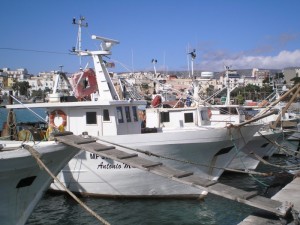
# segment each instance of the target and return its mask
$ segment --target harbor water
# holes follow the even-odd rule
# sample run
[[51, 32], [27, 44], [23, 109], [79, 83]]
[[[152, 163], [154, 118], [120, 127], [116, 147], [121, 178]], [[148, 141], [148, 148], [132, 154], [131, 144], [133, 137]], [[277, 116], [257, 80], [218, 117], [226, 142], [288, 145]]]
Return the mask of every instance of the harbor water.
[[[237, 224], [249, 215], [258, 209], [214, 195], [208, 194], [204, 200], [195, 199], [117, 199], [81, 197], [81, 200], [94, 211], [111, 224], [125, 225], [134, 224], [143, 224], [150, 225], [154, 224], [169, 225], [177, 224], [226, 225], [232, 225]], [[74, 200], [66, 194], [60, 194], [46, 193], [33, 212], [26, 224], [27, 225], [68, 225], [72, 224], [77, 225], [91, 225], [102, 224]], [[218, 180], [222, 183], [248, 191], [257, 190], [262, 196], [266, 190], [268, 186], [273, 180], [275, 176], [262, 177], [264, 176], [233, 173], [226, 173]], [[17, 113], [17, 121], [36, 121], [36, 116], [26, 110]], [[278, 168], [262, 164], [258, 166], [257, 171], [266, 172], [281, 172]], [[283, 156], [279, 157], [270, 157], [269, 162], [277, 164], [285, 164], [286, 157]], [[7, 114], [5, 109], [0, 109], [0, 125], [6, 120]], [[35, 111], [44, 118], [45, 117], [44, 110]]]

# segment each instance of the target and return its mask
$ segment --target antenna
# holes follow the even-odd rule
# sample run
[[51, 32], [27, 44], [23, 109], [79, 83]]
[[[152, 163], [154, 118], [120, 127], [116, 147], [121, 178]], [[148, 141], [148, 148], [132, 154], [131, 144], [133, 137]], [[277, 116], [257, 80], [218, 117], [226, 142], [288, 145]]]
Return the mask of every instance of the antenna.
[[[84, 18], [86, 17], [80, 16], [79, 20], [77, 22], [75, 16], [72, 21], [72, 24], [77, 25], [78, 25], [78, 30], [77, 41], [75, 50], [73, 47], [73, 49], [74, 51], [79, 52], [81, 51], [81, 27], [88, 27], [88, 23], [84, 23], [82, 22], [86, 19]], [[81, 55], [80, 57], [80, 69], [81, 67]]]
[[231, 90], [229, 82], [229, 71], [231, 67], [232, 66], [224, 65], [225, 71], [226, 82], [227, 92], [226, 100], [225, 105], [230, 105], [230, 96]]
[[192, 75], [191, 73], [192, 76], [192, 80], [193, 78], [194, 69], [193, 66], [193, 62], [196, 57], [196, 49], [193, 49], [193, 51], [189, 53], [187, 53], [191, 55], [191, 63]]
[[157, 59], [152, 59], [151, 61], [153, 65], [154, 69], [155, 77], [156, 75], [156, 69], [155, 64], [157, 63]]

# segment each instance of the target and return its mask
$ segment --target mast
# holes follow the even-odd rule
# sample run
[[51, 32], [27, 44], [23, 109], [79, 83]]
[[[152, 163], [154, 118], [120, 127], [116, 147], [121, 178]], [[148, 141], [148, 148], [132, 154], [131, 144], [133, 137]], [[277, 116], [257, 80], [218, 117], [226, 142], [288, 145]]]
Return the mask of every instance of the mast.
[[229, 68], [230, 68], [229, 66], [225, 66], [226, 71], [225, 75], [226, 81], [227, 93], [225, 105], [230, 105], [230, 95], [231, 91], [229, 81], [229, 77], [228, 72], [229, 74]]
[[[72, 22], [74, 25], [78, 25], [78, 31], [76, 47], [76, 48], [72, 50], [75, 51], [80, 52], [81, 50], [81, 28], [84, 27], [88, 27], [88, 23], [84, 23], [82, 22], [86, 19], [84, 18], [86, 17], [80, 16], [79, 20], [77, 22], [75, 16], [72, 21]], [[82, 69], [81, 64], [81, 56], [79, 57], [80, 59], [80, 69]]]
[[194, 61], [195, 57], [196, 59], [196, 49], [195, 49], [191, 52], [187, 54], [190, 54], [191, 56], [191, 76], [193, 80], [194, 71], [194, 67], [193, 69], [194, 65], [193, 63]]
[[157, 77], [156, 66], [155, 66], [157, 62], [157, 59], [152, 59], [152, 61], [151, 61], [153, 65], [154, 69], [155, 77]]

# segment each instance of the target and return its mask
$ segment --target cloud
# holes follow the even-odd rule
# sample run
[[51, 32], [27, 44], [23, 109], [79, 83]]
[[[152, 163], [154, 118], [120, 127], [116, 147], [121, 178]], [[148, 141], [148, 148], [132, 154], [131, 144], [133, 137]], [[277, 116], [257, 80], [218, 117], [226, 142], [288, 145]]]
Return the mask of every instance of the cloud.
[[300, 67], [300, 50], [288, 51], [285, 50], [278, 53], [278, 55], [272, 56], [256, 56], [236, 54], [220, 59], [219, 56], [223, 54], [216, 54], [215, 58], [211, 57], [207, 57], [202, 61], [195, 64], [195, 69], [213, 71], [222, 71], [225, 65], [231, 66], [234, 69], [249, 69], [253, 68], [276, 69], [282, 69], [286, 67]]

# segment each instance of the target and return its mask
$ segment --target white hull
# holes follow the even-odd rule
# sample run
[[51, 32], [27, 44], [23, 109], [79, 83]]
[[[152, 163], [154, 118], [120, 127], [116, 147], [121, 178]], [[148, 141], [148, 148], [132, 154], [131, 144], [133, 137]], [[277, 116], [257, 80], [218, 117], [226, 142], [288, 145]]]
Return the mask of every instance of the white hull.
[[274, 142], [282, 135], [282, 131], [261, 131], [262, 136], [257, 132], [254, 136], [252, 140], [251, 140], [246, 144], [232, 161], [229, 166], [230, 169], [245, 170], [249, 169], [251, 170], [255, 170], [258, 165], [260, 161], [251, 153], [253, 153], [257, 155], [262, 158], [272, 156], [275, 151], [274, 145], [270, 142]]
[[[51, 183], [52, 179], [45, 170], [40, 168], [36, 161], [27, 150], [20, 148], [16, 150], [0, 151], [0, 180], [1, 184], [0, 189], [1, 196], [0, 207], [0, 217], [1, 225], [24, 225], [36, 205]], [[65, 145], [52, 142], [43, 142], [33, 147], [40, 155], [40, 157], [53, 174], [57, 174], [76, 153], [78, 151], [73, 148]], [[7, 142], [0, 141], [0, 145], [6, 143], [6, 146], [16, 147], [21, 145], [21, 142], [14, 142], [14, 144], [8, 144], [13, 142]]]
[[[167, 160], [163, 160], [139, 154], [140, 157], [144, 157], [154, 161], [161, 161], [165, 165], [170, 167], [193, 172], [204, 179], [217, 180], [236, 154], [234, 147], [242, 148], [245, 144], [244, 140], [249, 141], [260, 126], [244, 126], [239, 130], [235, 129], [230, 131], [225, 128], [211, 129], [195, 131], [144, 134], [111, 136], [101, 137], [100, 139], [116, 143], [121, 145], [148, 151], [168, 157], [195, 163], [198, 165]], [[195, 196], [206, 195], [205, 191], [172, 181], [150, 173], [137, 169], [131, 167], [110, 159], [95, 158], [92, 154], [86, 153], [81, 153], [73, 158], [57, 177], [67, 184], [65, 185], [72, 191], [84, 194], [107, 196], [146, 197], [190, 196]], [[60, 190], [55, 185], [51, 185], [51, 189]], [[231, 142], [231, 133], [235, 140]]]

